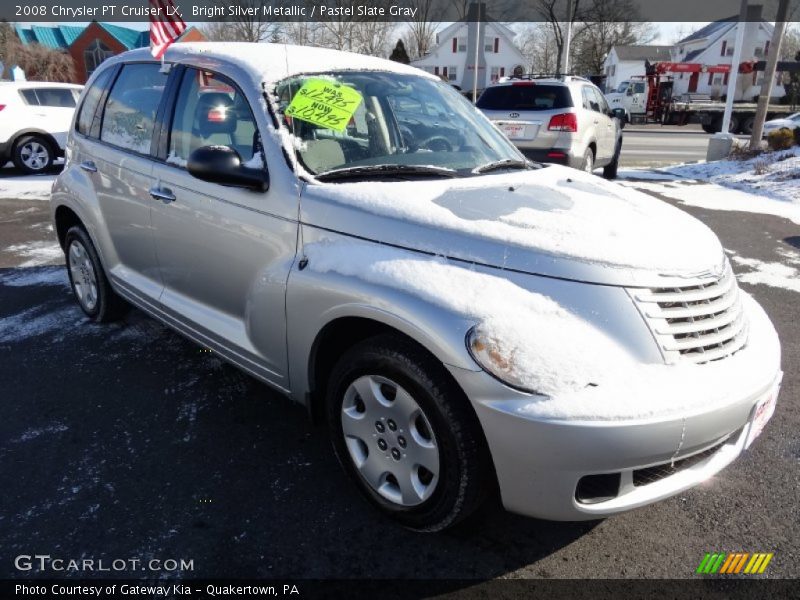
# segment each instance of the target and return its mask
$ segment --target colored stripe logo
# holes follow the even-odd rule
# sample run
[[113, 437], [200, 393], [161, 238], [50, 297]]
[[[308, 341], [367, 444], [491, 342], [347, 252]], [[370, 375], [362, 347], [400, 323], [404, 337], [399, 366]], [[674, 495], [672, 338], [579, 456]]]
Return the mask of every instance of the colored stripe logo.
[[696, 570], [696, 574], [763, 574], [775, 553], [744, 553], [746, 552], [732, 553], [716, 552], [714, 553], [706, 553]]

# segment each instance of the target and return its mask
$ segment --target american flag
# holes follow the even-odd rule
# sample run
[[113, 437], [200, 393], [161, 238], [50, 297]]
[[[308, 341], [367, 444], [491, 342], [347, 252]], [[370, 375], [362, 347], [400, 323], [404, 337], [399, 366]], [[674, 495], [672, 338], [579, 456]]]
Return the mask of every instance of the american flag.
[[186, 30], [187, 26], [175, 8], [172, 0], [148, 0], [152, 10], [150, 16], [150, 43], [152, 55], [156, 58], [161, 58], [169, 46]]

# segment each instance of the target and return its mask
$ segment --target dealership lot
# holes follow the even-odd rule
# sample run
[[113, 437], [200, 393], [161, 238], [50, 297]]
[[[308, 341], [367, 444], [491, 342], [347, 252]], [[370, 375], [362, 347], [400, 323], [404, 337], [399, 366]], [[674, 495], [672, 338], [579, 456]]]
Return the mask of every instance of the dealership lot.
[[[797, 578], [800, 531], [796, 515], [796, 491], [800, 482], [800, 412], [797, 405], [800, 344], [796, 292], [784, 288], [742, 284], [763, 305], [778, 329], [783, 345], [784, 386], [774, 419], [752, 449], [708, 484], [651, 507], [602, 522], [554, 523], [515, 517], [492, 505], [451, 533], [421, 537], [393, 525], [370, 508], [347, 481], [332, 456], [324, 430], [309, 425], [304, 411], [136, 310], [117, 326], [87, 326], [68, 290], [65, 273], [53, 241], [46, 201], [14, 198], [0, 200], [0, 370], [4, 415], [0, 422], [0, 544], [6, 576], [24, 575], [13, 568], [13, 558], [20, 554], [47, 554], [64, 558], [193, 560], [192, 577], [427, 577], [488, 579], [498, 577], [691, 577], [706, 551], [775, 552], [767, 576]], [[778, 217], [687, 208], [719, 234], [726, 249], [746, 258], [781, 263], [800, 248], [799, 226]]]

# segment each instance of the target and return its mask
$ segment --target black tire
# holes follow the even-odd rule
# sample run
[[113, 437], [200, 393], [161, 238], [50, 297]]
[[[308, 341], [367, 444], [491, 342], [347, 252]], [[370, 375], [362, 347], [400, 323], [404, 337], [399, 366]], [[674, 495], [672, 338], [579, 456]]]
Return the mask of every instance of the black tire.
[[[344, 354], [334, 368], [328, 382], [326, 397], [326, 412], [333, 449], [341, 465], [371, 504], [406, 527], [419, 532], [436, 532], [452, 526], [474, 512], [481, 504], [489, 491], [495, 489], [490, 454], [478, 420], [464, 394], [437, 360], [415, 344], [398, 336], [380, 335], [358, 343]], [[436, 486], [429, 497], [416, 506], [405, 506], [388, 500], [374, 489], [359, 472], [346, 444], [342, 421], [347, 390], [354, 381], [367, 375], [390, 379], [410, 394], [417, 403], [430, 425], [439, 455], [439, 471]], [[376, 446], [374, 451], [378, 459], [381, 451]]]
[[11, 155], [12, 160], [16, 168], [27, 174], [37, 174], [46, 172], [51, 168], [55, 158], [54, 154], [54, 150], [50, 142], [46, 139], [37, 135], [26, 135], [19, 138], [14, 144]]
[[591, 173], [594, 169], [595, 163], [595, 156], [594, 152], [591, 147], [587, 147], [582, 158], [581, 165], [581, 170]]
[[[72, 227], [67, 231], [64, 244], [65, 260], [71, 288], [78, 304], [89, 319], [98, 323], [112, 322], [123, 316], [129, 306], [125, 301], [114, 292], [107, 278], [95, 248], [88, 234], [83, 227], [77, 225]], [[93, 295], [97, 299], [92, 304], [81, 297], [82, 293], [78, 290], [87, 285], [76, 282], [75, 277], [83, 277], [83, 273], [91, 269], [93, 273], [96, 291]], [[87, 259], [82, 262], [78, 268], [72, 268], [77, 259], [70, 256], [71, 251], [78, 254], [78, 248], [82, 249]]]
[[754, 126], [755, 118], [754, 116], [748, 116], [742, 121], [740, 129], [740, 133], [747, 135], [751, 135], [753, 131]]
[[718, 132], [720, 130], [712, 123], [708, 123], [710, 124], [702, 124], [701, 126], [704, 132], [711, 134]]
[[622, 140], [620, 139], [616, 146], [615, 152], [612, 161], [607, 165], [603, 169], [603, 177], [607, 179], [612, 180], [617, 178], [620, 157], [621, 151]]

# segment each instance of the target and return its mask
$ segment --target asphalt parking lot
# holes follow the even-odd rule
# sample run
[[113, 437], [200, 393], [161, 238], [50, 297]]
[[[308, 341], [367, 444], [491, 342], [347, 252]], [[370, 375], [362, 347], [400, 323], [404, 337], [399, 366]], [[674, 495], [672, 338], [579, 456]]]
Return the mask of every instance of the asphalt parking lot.
[[[705, 552], [719, 551], [775, 552], [767, 577], [800, 577], [800, 530], [796, 496], [800, 485], [800, 340], [797, 293], [780, 288], [742, 285], [764, 305], [783, 341], [785, 380], [776, 413], [764, 434], [746, 454], [707, 484], [661, 503], [608, 520], [582, 523], [554, 523], [514, 516], [491, 504], [469, 522], [444, 534], [420, 536], [391, 524], [364, 503], [335, 463], [324, 430], [309, 425], [305, 411], [134, 309], [122, 323], [108, 326], [87, 325], [70, 295], [63, 266], [28, 266], [37, 247], [43, 262], [56, 265], [63, 260], [46, 252], [53, 246], [46, 201], [0, 199], [0, 445], [0, 577], [20, 577], [12, 557], [37, 553], [63, 557], [192, 559], [194, 568], [189, 577], [376, 578], [448, 578], [593, 577], [692, 577]], [[800, 248], [800, 230], [791, 222], [772, 216], [685, 208], [717, 232], [726, 248], [747, 257], [780, 262], [782, 251]], [[137, 577], [136, 571], [116, 575]]]

